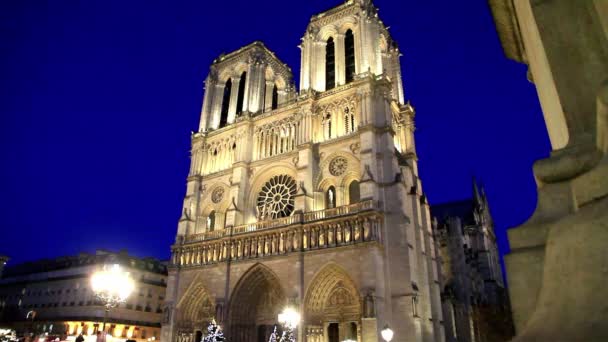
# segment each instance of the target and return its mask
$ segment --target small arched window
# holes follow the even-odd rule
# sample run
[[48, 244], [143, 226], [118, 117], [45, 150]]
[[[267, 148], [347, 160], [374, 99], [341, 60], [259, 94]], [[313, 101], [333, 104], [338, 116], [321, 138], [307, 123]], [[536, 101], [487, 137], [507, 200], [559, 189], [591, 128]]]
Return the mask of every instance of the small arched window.
[[231, 79], [228, 79], [225, 84], [221, 108], [220, 117], [219, 128], [224, 127], [227, 123], [228, 114], [230, 101], [230, 98], [232, 83]]
[[238, 90], [237, 105], [236, 110], [236, 114], [241, 114], [243, 110], [243, 105], [244, 99], [245, 89], [247, 74], [248, 73], [244, 72], [241, 75]]
[[211, 211], [207, 217], [207, 231], [214, 231], [215, 227], [215, 211]]
[[345, 83], [352, 82], [354, 80], [355, 70], [355, 57], [354, 38], [352, 30], [348, 29], [346, 33], [344, 42], [345, 44]]
[[336, 191], [334, 187], [335, 186], [330, 186], [327, 191], [325, 200], [327, 209], [334, 208], [336, 207]]
[[355, 131], [355, 120], [354, 111], [350, 108], [345, 106], [344, 111], [344, 116], [345, 132], [347, 133], [351, 133]]
[[349, 204], [359, 203], [360, 199], [360, 191], [359, 182], [355, 180], [349, 184]]
[[278, 108], [278, 90], [276, 84], [275, 84], [272, 91], [272, 102], [271, 109], [273, 109], [273, 110]]
[[327, 113], [325, 117], [323, 123], [324, 126], [323, 129], [324, 138], [327, 139], [331, 139], [332, 135], [331, 114]]
[[326, 79], [325, 90], [329, 90], [335, 87], [335, 46], [334, 41], [331, 36], [326, 43], [326, 66], [325, 64], [326, 70]]

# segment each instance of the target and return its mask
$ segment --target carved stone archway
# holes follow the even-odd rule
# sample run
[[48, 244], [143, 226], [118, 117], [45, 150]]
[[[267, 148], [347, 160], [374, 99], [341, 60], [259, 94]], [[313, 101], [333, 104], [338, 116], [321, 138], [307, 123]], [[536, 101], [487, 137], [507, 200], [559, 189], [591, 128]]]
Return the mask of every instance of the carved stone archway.
[[356, 286], [345, 270], [335, 264], [329, 264], [319, 271], [312, 281], [307, 290], [304, 310], [307, 342], [336, 341], [342, 341], [346, 339], [360, 340], [360, 332], [362, 312], [361, 307], [361, 297]]
[[277, 316], [286, 304], [286, 297], [277, 276], [272, 271], [262, 264], [256, 264], [241, 277], [234, 290], [230, 300], [228, 326], [229, 324], [228, 340], [235, 342], [246, 342], [267, 341], [273, 325], [277, 323]]
[[190, 287], [182, 298], [176, 309], [176, 314], [177, 318], [176, 325], [177, 332], [176, 334], [178, 342], [184, 341], [195, 342], [196, 331], [200, 331], [204, 333], [209, 322], [214, 319], [215, 311], [215, 302], [202, 283], [195, 281]]

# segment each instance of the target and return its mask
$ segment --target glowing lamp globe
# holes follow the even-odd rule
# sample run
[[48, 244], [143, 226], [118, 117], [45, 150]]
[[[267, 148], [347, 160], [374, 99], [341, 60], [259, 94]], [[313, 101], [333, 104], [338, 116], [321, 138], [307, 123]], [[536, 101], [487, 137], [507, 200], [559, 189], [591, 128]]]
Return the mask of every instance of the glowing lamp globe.
[[300, 320], [300, 314], [292, 308], [286, 308], [283, 312], [278, 315], [278, 319], [279, 323], [281, 323], [292, 329], [296, 327]]
[[382, 337], [385, 341], [389, 342], [392, 340], [394, 333], [390, 328], [387, 323], [387, 325], [385, 325], [381, 332]]
[[91, 280], [92, 288], [96, 295], [107, 305], [111, 303], [115, 305], [125, 301], [133, 291], [135, 287], [135, 285], [128, 272], [122, 270], [119, 265], [115, 264], [110, 267], [104, 269], [93, 274]]

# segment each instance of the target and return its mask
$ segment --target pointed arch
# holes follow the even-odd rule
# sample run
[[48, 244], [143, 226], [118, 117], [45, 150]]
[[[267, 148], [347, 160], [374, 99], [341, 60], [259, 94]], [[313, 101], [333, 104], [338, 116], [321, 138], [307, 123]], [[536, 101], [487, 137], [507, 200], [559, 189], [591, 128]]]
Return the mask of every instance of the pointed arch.
[[195, 327], [198, 326], [205, 326], [204, 324], [214, 319], [215, 311], [215, 301], [199, 277], [196, 277], [186, 291], [177, 305], [176, 308], [179, 314], [179, 321], [182, 325]]
[[304, 308], [305, 320], [310, 324], [319, 324], [331, 321], [358, 321], [361, 316], [361, 297], [359, 292], [355, 283], [344, 269], [332, 261], [320, 269], [311, 281], [307, 289], [304, 302]]
[[238, 90], [237, 99], [236, 114], [239, 115], [242, 113], [244, 100], [246, 82], [247, 76], [247, 72], [243, 71], [240, 77], [240, 80]]
[[344, 42], [345, 64], [345, 83], [349, 83], [354, 80], [355, 70], [355, 54], [354, 37], [352, 29], [348, 29], [345, 34]]
[[217, 127], [221, 128], [225, 126], [227, 124], [231, 93], [232, 85], [232, 80], [228, 79], [225, 84], [224, 89], [221, 108], [219, 126]]
[[276, 83], [273, 87], [272, 91], [271, 108], [273, 110], [278, 108], [278, 89]]
[[[251, 342], [260, 340], [266, 336], [257, 336], [260, 334], [266, 334], [266, 328], [276, 324], [277, 317], [279, 313], [287, 303], [285, 293], [276, 274], [266, 266], [260, 263], [256, 263], [242, 275], [233, 290], [230, 299], [228, 318], [229, 330], [228, 340]], [[264, 330], [259, 328], [264, 326]]]
[[335, 88], [335, 45], [333, 37], [329, 37], [326, 42], [326, 47], [325, 72], [325, 90], [329, 90]]

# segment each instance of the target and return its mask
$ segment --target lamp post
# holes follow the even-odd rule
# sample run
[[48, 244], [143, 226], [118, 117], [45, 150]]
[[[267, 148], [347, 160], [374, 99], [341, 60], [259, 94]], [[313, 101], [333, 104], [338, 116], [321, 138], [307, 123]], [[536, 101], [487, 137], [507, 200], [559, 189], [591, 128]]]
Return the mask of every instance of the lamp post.
[[386, 324], [382, 330], [381, 333], [382, 337], [385, 341], [389, 342], [393, 339], [394, 333], [392, 329], [391, 330], [388, 324]]
[[300, 315], [297, 311], [292, 308], [286, 307], [283, 312], [278, 315], [278, 319], [279, 323], [283, 324], [286, 328], [281, 337], [280, 342], [287, 342], [296, 341], [296, 339], [293, 332], [297, 326], [300, 320]]
[[128, 272], [123, 271], [118, 264], [110, 265], [106, 265], [103, 269], [94, 273], [91, 278], [92, 289], [98, 299], [103, 303], [104, 309], [104, 316], [102, 328], [102, 332], [105, 341], [105, 325], [109, 311], [120, 304], [125, 302], [129, 295], [133, 292], [135, 285]]

